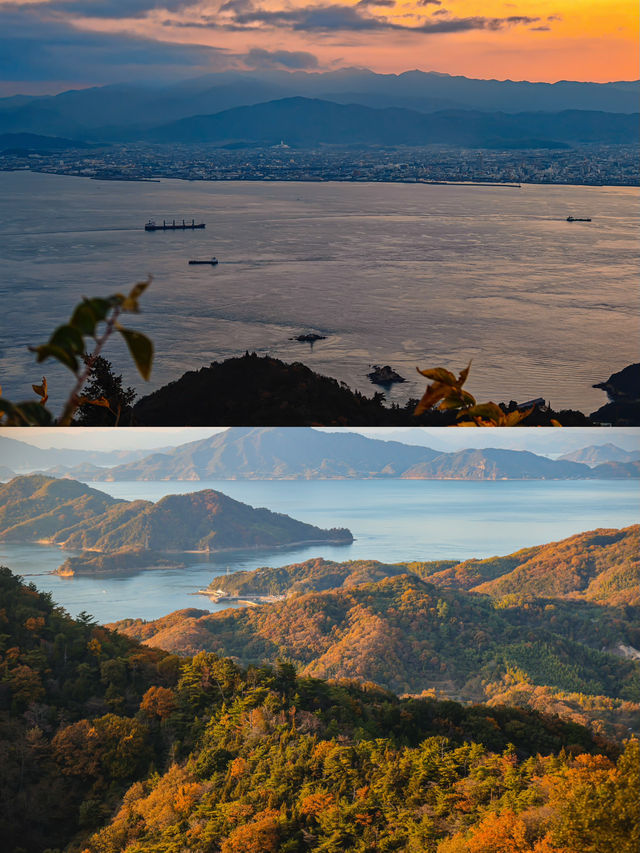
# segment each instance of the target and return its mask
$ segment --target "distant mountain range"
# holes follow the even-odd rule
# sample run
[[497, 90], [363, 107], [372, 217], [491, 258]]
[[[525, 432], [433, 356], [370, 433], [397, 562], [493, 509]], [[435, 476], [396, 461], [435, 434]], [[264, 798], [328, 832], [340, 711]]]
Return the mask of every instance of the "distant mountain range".
[[563, 461], [571, 461], [583, 463], [593, 467], [603, 463], [614, 462], [628, 463], [640, 460], [640, 450], [631, 451], [623, 449], [611, 443], [601, 445], [593, 445], [564, 454], [558, 458]]
[[136, 459], [148, 454], [148, 450], [124, 450], [103, 451], [85, 450], [74, 448], [41, 448], [20, 440], [8, 436], [5, 432], [0, 438], [0, 465], [11, 471], [32, 471], [38, 468], [57, 466], [76, 466], [80, 464], [93, 464], [97, 466], [107, 466]]
[[211, 489], [184, 495], [170, 495], [157, 502], [119, 500], [76, 481], [33, 475], [15, 479], [0, 487], [0, 541], [19, 542], [44, 541], [64, 548], [102, 552], [143, 549], [147, 551], [222, 551], [240, 548], [277, 547], [305, 542], [351, 542], [353, 537], [347, 529], [325, 530], [264, 508], [256, 509]]
[[[638, 110], [639, 81], [622, 81], [603, 84], [564, 81], [553, 84], [472, 79], [412, 70], [402, 74], [378, 74], [362, 69], [344, 69], [330, 73], [222, 72], [168, 86], [140, 86], [136, 84], [120, 84], [66, 92], [53, 96], [26, 97], [22, 96], [0, 99], [0, 133], [26, 133], [102, 141], [150, 138], [149, 130], [196, 116], [209, 116], [242, 107], [299, 98], [379, 110], [391, 108], [416, 114], [446, 111], [495, 113], [493, 121], [505, 123], [504, 113], [560, 113], [567, 111], [634, 113]], [[532, 138], [560, 141], [565, 137], [528, 130], [527, 135]], [[356, 110], [370, 133], [376, 130], [376, 119]], [[599, 134], [606, 133], [604, 123], [600, 121]], [[346, 140], [346, 132], [343, 126], [341, 142]], [[255, 123], [250, 132], [255, 135], [258, 127]], [[269, 120], [274, 123], [273, 109]], [[478, 118], [469, 121], [478, 125]]]
[[395, 442], [381, 442], [352, 433], [328, 433], [304, 427], [272, 428], [232, 428], [206, 439], [181, 445], [171, 452], [153, 454], [137, 462], [122, 465], [103, 471], [98, 478], [104, 480], [164, 480], [169, 479], [192, 480], [223, 479], [297, 479], [398, 476], [414, 465], [439, 456], [436, 451]]
[[[98, 467], [85, 463], [75, 467], [59, 466], [44, 471], [50, 476], [64, 476], [102, 481], [159, 480], [272, 479], [294, 479], [385, 478], [487, 480], [508, 479], [608, 479], [640, 477], [640, 463], [636, 461], [600, 461], [596, 467], [570, 460], [554, 460], [525, 451], [497, 449], [471, 449], [446, 453], [426, 447], [370, 438], [352, 432], [325, 432], [304, 427], [232, 428], [211, 437], [158, 453], [152, 453], [138, 460], [109, 468]], [[607, 452], [603, 450], [599, 458], [608, 459]]]

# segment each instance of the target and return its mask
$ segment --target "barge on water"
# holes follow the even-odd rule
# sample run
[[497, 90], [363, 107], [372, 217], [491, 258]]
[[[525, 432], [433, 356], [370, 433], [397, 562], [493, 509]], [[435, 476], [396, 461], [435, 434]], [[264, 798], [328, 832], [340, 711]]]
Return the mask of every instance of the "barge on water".
[[206, 260], [202, 260], [194, 259], [188, 261], [189, 265], [212, 265], [214, 266], [218, 264], [218, 261], [216, 257], [211, 258]]
[[156, 224], [155, 220], [149, 220], [145, 225], [145, 231], [151, 232], [156, 231], [193, 230], [206, 228], [205, 223], [196, 223], [193, 218], [190, 224], [183, 219], [181, 223], [174, 220], [169, 223], [163, 220], [162, 225]]

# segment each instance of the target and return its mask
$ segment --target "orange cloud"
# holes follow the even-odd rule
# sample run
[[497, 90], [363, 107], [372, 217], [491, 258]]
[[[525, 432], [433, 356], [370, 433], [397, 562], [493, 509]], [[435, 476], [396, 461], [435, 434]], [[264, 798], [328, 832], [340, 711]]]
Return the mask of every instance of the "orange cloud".
[[[178, 45], [196, 45], [216, 48], [218, 60], [228, 54], [230, 64], [242, 67], [243, 57], [266, 56], [259, 51], [280, 54], [285, 68], [298, 61], [308, 69], [348, 66], [364, 66], [380, 72], [399, 72], [412, 68], [486, 78], [555, 81], [561, 79], [604, 81], [637, 78], [638, 37], [638, 12], [635, 0], [487, 0], [481, 4], [474, 0], [249, 0], [90, 0], [48, 0], [37, 5], [80, 32], [116, 34]], [[17, 0], [0, 0], [0, 7], [24, 5]]]

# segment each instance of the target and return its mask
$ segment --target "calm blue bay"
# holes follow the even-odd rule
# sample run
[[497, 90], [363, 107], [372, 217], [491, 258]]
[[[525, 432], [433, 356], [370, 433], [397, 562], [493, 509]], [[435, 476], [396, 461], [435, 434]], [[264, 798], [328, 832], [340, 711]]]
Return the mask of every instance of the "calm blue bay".
[[512, 552], [520, 548], [556, 540], [597, 527], [623, 527], [640, 521], [640, 494], [638, 481], [498, 481], [494, 482], [374, 480], [317, 481], [129, 482], [89, 484], [119, 498], [159, 500], [163, 495], [213, 488], [254, 506], [263, 506], [322, 527], [345, 526], [352, 530], [356, 541], [347, 546], [317, 545], [275, 550], [235, 552], [217, 556], [188, 555], [186, 569], [146, 571], [128, 577], [62, 578], [48, 574], [72, 553], [45, 546], [0, 544], [0, 562], [47, 591], [73, 615], [85, 610], [103, 623], [128, 617], [157, 618], [179, 608], [223, 609], [196, 593], [216, 576], [229, 571], [292, 563], [319, 556], [336, 560], [368, 558], [389, 562], [419, 559], [484, 557]]

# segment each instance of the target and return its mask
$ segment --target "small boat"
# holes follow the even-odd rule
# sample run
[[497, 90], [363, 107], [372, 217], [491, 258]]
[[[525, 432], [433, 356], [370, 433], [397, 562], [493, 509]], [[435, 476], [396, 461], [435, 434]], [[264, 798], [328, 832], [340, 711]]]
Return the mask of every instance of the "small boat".
[[591, 218], [576, 218], [572, 216], [568, 216], [566, 220], [568, 222], [592, 222]]
[[202, 260], [194, 259], [187, 261], [191, 265], [217, 265], [218, 261], [216, 257], [211, 257], [213, 258], [206, 260]]
[[205, 223], [196, 223], [193, 218], [190, 224], [183, 219], [181, 224], [179, 221], [178, 224], [175, 219], [171, 223], [163, 221], [162, 225], [156, 224], [154, 220], [149, 220], [145, 225], [145, 231], [149, 232], [160, 231], [193, 230], [206, 228]]

